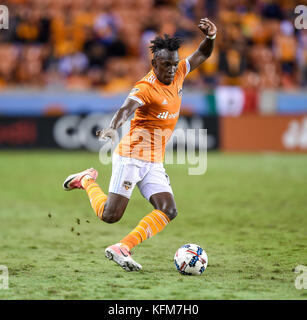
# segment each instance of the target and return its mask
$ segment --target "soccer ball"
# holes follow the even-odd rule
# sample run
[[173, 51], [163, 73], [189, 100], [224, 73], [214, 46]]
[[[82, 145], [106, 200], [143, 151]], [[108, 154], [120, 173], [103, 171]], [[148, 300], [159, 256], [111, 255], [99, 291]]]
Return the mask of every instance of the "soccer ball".
[[204, 272], [207, 267], [208, 262], [208, 258], [206, 252], [199, 246], [195, 244], [185, 244], [176, 251], [174, 258], [174, 262], [175, 266], [180, 273], [184, 275], [200, 275]]

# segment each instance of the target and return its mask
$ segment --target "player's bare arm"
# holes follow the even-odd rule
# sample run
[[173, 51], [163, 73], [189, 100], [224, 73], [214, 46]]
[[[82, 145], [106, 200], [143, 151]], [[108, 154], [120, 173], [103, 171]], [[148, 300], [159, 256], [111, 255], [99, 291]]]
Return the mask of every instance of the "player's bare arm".
[[206, 60], [211, 54], [213, 50], [214, 46], [214, 41], [217, 31], [217, 29], [214, 23], [212, 22], [207, 18], [203, 18], [202, 20], [201, 18], [199, 25], [198, 24], [199, 29], [203, 32], [206, 37], [200, 44], [198, 48], [193, 54], [188, 57], [188, 60], [190, 64], [190, 71], [194, 70], [196, 68]]
[[112, 119], [108, 128], [96, 131], [96, 136], [97, 136], [101, 139], [109, 138], [113, 141], [114, 141], [116, 134], [116, 130], [125, 123], [128, 119], [140, 105], [137, 101], [127, 98], [121, 107], [115, 114]]

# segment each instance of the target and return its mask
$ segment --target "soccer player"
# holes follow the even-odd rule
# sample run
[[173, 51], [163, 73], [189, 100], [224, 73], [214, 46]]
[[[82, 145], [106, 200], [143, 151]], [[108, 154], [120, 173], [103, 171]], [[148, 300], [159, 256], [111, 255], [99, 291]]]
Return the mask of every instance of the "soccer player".
[[143, 267], [131, 258], [131, 249], [164, 229], [167, 224], [176, 217], [177, 211], [172, 189], [163, 165], [165, 145], [171, 136], [178, 119], [182, 95], [182, 85], [187, 74], [196, 68], [210, 56], [214, 46], [217, 28], [208, 18], [200, 19], [199, 28], [206, 37], [200, 44], [197, 50], [186, 59], [179, 60], [178, 51], [180, 44], [180, 39], [166, 35], [153, 39], [151, 49], [153, 54], [152, 69], [144, 78], [138, 81], [123, 104], [113, 117], [108, 128], [96, 132], [100, 139], [110, 138], [114, 142], [119, 127], [134, 113], [129, 133], [124, 136], [114, 151], [112, 161], [112, 175], [107, 196], [96, 182], [98, 172], [92, 168], [69, 176], [63, 183], [63, 188], [68, 191], [78, 188], [86, 191], [92, 207], [99, 218], [108, 223], [114, 223], [120, 220], [124, 213], [133, 190], [136, 184], [142, 194], [153, 206], [154, 210], [145, 216], [132, 231], [117, 243], [106, 248], [105, 253], [106, 257], [118, 264], [127, 271], [137, 271]]

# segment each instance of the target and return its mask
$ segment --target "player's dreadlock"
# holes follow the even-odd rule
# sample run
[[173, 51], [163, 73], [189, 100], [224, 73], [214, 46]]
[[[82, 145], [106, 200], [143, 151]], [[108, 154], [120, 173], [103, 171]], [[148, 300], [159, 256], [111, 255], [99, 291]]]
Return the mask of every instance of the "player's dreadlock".
[[178, 50], [182, 42], [182, 40], [176, 37], [171, 37], [167, 34], [164, 34], [164, 38], [159, 36], [158, 36], [153, 40], [151, 41], [152, 45], [151, 44], [150, 48], [153, 54], [156, 54], [159, 50], [163, 49], [167, 49], [170, 51], [174, 51]]

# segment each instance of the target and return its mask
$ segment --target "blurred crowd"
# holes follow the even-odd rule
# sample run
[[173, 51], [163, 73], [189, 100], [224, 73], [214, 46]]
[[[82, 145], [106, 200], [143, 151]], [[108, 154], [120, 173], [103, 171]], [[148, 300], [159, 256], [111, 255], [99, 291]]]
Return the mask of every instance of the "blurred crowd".
[[183, 38], [184, 43], [179, 53], [182, 59], [196, 50], [203, 37], [197, 26], [200, 18], [209, 17], [218, 27], [216, 46], [212, 55], [201, 67], [189, 74], [186, 83], [194, 88], [210, 88], [217, 85], [238, 85], [249, 88], [296, 89], [307, 85], [307, 30], [297, 30], [294, 26], [294, 7], [305, 1], [283, 0], [157, 0], [9, 0], [0, 2], [8, 6], [10, 14], [9, 30], [0, 30], [0, 88], [11, 86], [26, 86], [60, 88], [79, 90], [92, 88], [112, 93], [126, 91], [149, 71], [151, 56], [148, 46], [155, 35], [165, 33]]

